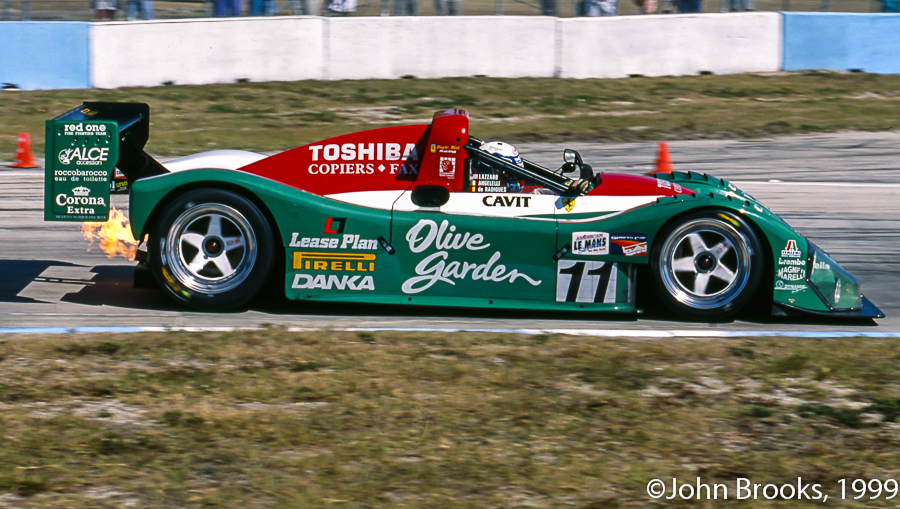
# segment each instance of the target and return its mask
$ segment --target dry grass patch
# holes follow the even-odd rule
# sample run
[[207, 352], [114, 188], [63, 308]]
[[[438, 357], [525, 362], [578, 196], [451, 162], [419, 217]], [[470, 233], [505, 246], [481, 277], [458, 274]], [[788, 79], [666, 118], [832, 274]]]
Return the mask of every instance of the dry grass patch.
[[800, 477], [825, 484], [844, 477], [899, 477], [900, 399], [896, 350], [891, 339], [799, 339], [632, 341], [583, 337], [448, 333], [324, 332], [291, 333], [273, 329], [241, 332], [107, 335], [11, 336], [0, 340], [0, 506], [55, 507], [568, 507], [644, 507], [646, 482], [654, 478], [702, 478], [707, 482], [732, 482], [737, 477], [780, 483]]
[[106, 90], [73, 90], [0, 93], [0, 154], [14, 154], [17, 132], [30, 132], [36, 152], [42, 154], [44, 122], [86, 101], [134, 101], [150, 103], [152, 123], [148, 152], [161, 155], [183, 155], [206, 150], [231, 148], [264, 151], [284, 150], [348, 132], [391, 125], [429, 122], [434, 111], [451, 107], [470, 110], [473, 134], [485, 138], [501, 138], [509, 141], [562, 140], [581, 142], [677, 138], [750, 137], [842, 130], [887, 130], [900, 128], [900, 117], [892, 113], [900, 107], [900, 76], [826, 72], [755, 75], [705, 76], [590, 80], [463, 78], [274, 83], [242, 83], [202, 86], [168, 86]]

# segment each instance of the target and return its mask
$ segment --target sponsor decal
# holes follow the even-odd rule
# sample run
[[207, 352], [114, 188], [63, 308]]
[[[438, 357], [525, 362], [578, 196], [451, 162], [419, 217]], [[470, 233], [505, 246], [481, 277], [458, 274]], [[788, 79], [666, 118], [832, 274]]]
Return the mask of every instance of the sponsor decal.
[[327, 218], [324, 233], [329, 234], [339, 234], [343, 233], [345, 224], [346, 222], [346, 218], [332, 218]]
[[623, 233], [625, 234], [612, 234], [610, 238], [612, 254], [621, 254], [627, 256], [641, 256], [647, 254], [647, 236], [643, 234]]
[[797, 258], [801, 257], [802, 253], [798, 248], [796, 240], [791, 239], [787, 241], [786, 247], [781, 251], [781, 257], [786, 258]]
[[66, 135], [95, 135], [106, 136], [107, 132], [107, 125], [85, 124], [78, 123], [80, 124], [65, 124], [63, 134]]
[[677, 193], [682, 193], [682, 187], [678, 184], [674, 183], [664, 180], [657, 179], [658, 188], [673, 190]]
[[516, 269], [508, 270], [505, 265], [497, 263], [502, 255], [496, 250], [487, 262], [479, 264], [466, 261], [448, 261], [450, 251], [480, 251], [490, 247], [490, 243], [485, 243], [481, 233], [457, 232], [456, 227], [443, 220], [439, 226], [435, 221], [422, 219], [408, 230], [405, 238], [412, 253], [421, 253], [433, 247], [440, 250], [423, 258], [415, 268], [416, 276], [407, 279], [400, 287], [405, 294], [415, 294], [426, 290], [439, 282], [455, 285], [455, 280], [465, 280], [499, 282], [507, 281], [513, 283], [520, 278], [533, 286], [541, 285], [541, 281], [532, 278]]
[[777, 270], [777, 276], [781, 279], [787, 281], [803, 281], [806, 279], [805, 268], [797, 266], [790, 265], [788, 266], [782, 267]]
[[447, 157], [441, 156], [439, 163], [439, 176], [442, 178], [455, 178], [456, 172], [456, 157]]
[[352, 276], [346, 275], [341, 276], [333, 275], [325, 275], [295, 274], [291, 287], [294, 289], [314, 289], [333, 290], [331, 289], [357, 291], [364, 290], [375, 291], [373, 276], [369, 275], [365, 276], [356, 275]]
[[94, 166], [101, 165], [108, 160], [109, 148], [107, 147], [102, 148], [98, 147], [75, 147], [61, 150], [58, 155], [59, 162], [64, 165], [69, 165], [73, 163], [79, 165]]
[[557, 269], [556, 302], [598, 303], [615, 303], [618, 271], [615, 263], [604, 262], [559, 260]]
[[342, 145], [333, 144], [323, 145], [313, 145], [309, 147], [312, 161], [319, 161], [320, 157], [327, 161], [335, 161], [339, 160], [350, 161], [364, 160], [379, 161], [399, 160], [409, 158], [418, 160], [415, 144], [407, 143], [404, 148], [398, 143], [346, 143]]
[[604, 232], [573, 232], [571, 246], [573, 255], [605, 255], [609, 254], [609, 234]]
[[779, 265], [802, 266], [806, 266], [806, 261], [799, 259], [789, 259], [779, 258], [778, 263]]
[[299, 233], [292, 233], [292, 238], [289, 247], [295, 248], [299, 247], [306, 248], [337, 249], [341, 239], [339, 238], [326, 238], [306, 237], [298, 239]]
[[[376, 168], [374, 163], [362, 164], [364, 163], [337, 163], [333, 164], [311, 164], [308, 168], [309, 174], [342, 174], [373, 174]], [[397, 168], [401, 165], [397, 164], [392, 166], [392, 173], [396, 173]], [[382, 173], [387, 167], [380, 165], [378, 169]]]
[[293, 232], [289, 247], [294, 248], [308, 248], [331, 249], [354, 250], [376, 250], [378, 246], [378, 241], [374, 239], [361, 239], [359, 235], [353, 234], [344, 234], [340, 237], [325, 237], [321, 238], [313, 237], [306, 237], [300, 238], [298, 232]]
[[514, 207], [529, 208], [529, 200], [533, 197], [527, 196], [497, 196], [487, 195], [482, 199], [482, 203], [486, 206], [493, 207]]
[[796, 293], [807, 289], [807, 286], [804, 284], [787, 284], [783, 281], [778, 280], [775, 285], [775, 290], [780, 291], [791, 291], [792, 293]]
[[55, 204], [61, 207], [66, 207], [66, 214], [95, 214], [95, 209], [88, 206], [99, 206], [106, 207], [107, 205], [104, 197], [93, 197], [89, 196], [91, 190], [83, 185], [70, 190], [74, 196], [70, 196], [63, 193], [58, 194], [55, 199]]
[[66, 181], [67, 179], [58, 177], [78, 177], [79, 178], [72, 178], [71, 181], [105, 181], [107, 176], [107, 170], [96, 170], [78, 169], [62, 170], [54, 169], [54, 177], [57, 177], [55, 180], [60, 181]]
[[460, 148], [460, 146], [454, 145], [448, 145], [430, 144], [430, 153], [436, 153], [455, 154]]
[[295, 270], [334, 271], [359, 272], [374, 272], [376, 255], [375, 254], [353, 253], [326, 253], [304, 252], [293, 252], [292, 268]]
[[[417, 174], [418, 170], [415, 164], [393, 163], [388, 161], [405, 161], [418, 162], [419, 157], [414, 143], [409, 143], [402, 145], [398, 143], [347, 143], [340, 145], [336, 144], [314, 145], [309, 146], [312, 161], [316, 163], [310, 164], [307, 170], [309, 174], [320, 175], [373, 174], [376, 170], [381, 173], [389, 169], [391, 174]], [[332, 161], [354, 161], [351, 163], [328, 163]], [[371, 163], [362, 163], [362, 161], [374, 161]], [[330, 161], [323, 163], [317, 163], [319, 161]]]
[[576, 204], [576, 198], [566, 198], [560, 197], [555, 203], [557, 209], [565, 208], [566, 211], [571, 212]]

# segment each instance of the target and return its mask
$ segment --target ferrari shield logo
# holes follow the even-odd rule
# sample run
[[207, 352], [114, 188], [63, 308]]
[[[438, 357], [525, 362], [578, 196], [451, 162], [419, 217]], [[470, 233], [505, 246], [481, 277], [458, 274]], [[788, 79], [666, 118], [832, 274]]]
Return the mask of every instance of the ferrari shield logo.
[[564, 198], [560, 197], [555, 204], [557, 209], [565, 208], [566, 212], [571, 212], [574, 207], [576, 202], [576, 198]]

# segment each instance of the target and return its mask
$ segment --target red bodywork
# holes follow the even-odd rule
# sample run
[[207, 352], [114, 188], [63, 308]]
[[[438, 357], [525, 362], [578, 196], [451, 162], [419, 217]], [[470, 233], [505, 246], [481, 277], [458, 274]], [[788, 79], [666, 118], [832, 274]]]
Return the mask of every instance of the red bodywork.
[[293, 149], [245, 166], [241, 170], [319, 195], [367, 191], [396, 190], [408, 189], [413, 183], [421, 185], [425, 182], [446, 187], [452, 192], [462, 191], [464, 162], [466, 157], [465, 146], [468, 142], [468, 116], [456, 109], [434, 118], [433, 124], [381, 128], [344, 135]]
[[654, 195], [673, 196], [680, 194], [692, 194], [692, 191], [672, 182], [641, 175], [603, 173], [599, 185], [589, 192], [587, 196], [650, 196]]
[[[467, 155], [465, 147], [468, 143], [468, 113], [462, 110], [449, 110], [436, 113], [431, 124], [381, 128], [344, 135], [296, 148], [267, 158], [241, 168], [241, 170], [319, 195], [370, 191], [401, 190], [422, 185], [446, 187], [450, 192], [462, 192], [466, 187], [464, 166]], [[613, 195], [626, 196], [672, 196], [692, 192], [676, 184], [644, 176], [620, 174], [603, 174], [600, 184], [587, 195], [592, 196]]]

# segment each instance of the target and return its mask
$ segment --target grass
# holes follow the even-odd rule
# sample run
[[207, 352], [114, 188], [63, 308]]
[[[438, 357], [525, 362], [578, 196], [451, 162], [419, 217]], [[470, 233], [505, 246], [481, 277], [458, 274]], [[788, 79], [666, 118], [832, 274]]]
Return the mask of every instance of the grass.
[[843, 130], [881, 131], [900, 128], [900, 76], [828, 72], [789, 73], [592, 80], [466, 78], [274, 83], [242, 83], [202, 86], [169, 86], [107, 90], [20, 91], [0, 93], [0, 154], [15, 154], [17, 132], [30, 132], [36, 154], [43, 153], [43, 122], [87, 101], [137, 101], [151, 104], [151, 137], [147, 150], [156, 155], [183, 155], [205, 150], [225, 148], [278, 151], [353, 131], [391, 125], [429, 122], [434, 111], [458, 106], [470, 110], [472, 131], [477, 137], [498, 137], [510, 141], [562, 140], [581, 141], [746, 137]]
[[[430, 334], [387, 332], [290, 332], [272, 328], [245, 332], [45, 336], [11, 336], [0, 339], [0, 502], [11, 506], [85, 508], [108, 507], [370, 507], [570, 507], [647, 507], [646, 485], [653, 478], [727, 484], [732, 500], [737, 476], [759, 483], [796, 483], [796, 477], [822, 484], [832, 507], [856, 507], [837, 498], [839, 478], [898, 478], [899, 357], [892, 339], [689, 339], [652, 342], [554, 335]], [[782, 500], [749, 504], [784, 508], [821, 503]], [[889, 506], [883, 495], [866, 506]]]

